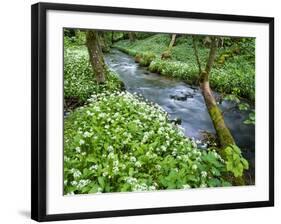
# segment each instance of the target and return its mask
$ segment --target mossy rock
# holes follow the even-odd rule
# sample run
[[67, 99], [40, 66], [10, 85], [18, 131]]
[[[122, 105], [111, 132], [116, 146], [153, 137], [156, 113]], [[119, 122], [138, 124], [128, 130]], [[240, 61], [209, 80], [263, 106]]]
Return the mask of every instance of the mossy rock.
[[[154, 53], [150, 52], [146, 52], [140, 55], [140, 60], [139, 62], [141, 66], [145, 66], [145, 67], [149, 66], [152, 61], [156, 58], [156, 55]], [[135, 58], [136, 61], [136, 56]], [[137, 56], [139, 55], [135, 55]]]
[[171, 51], [167, 51], [169, 50], [165, 51], [161, 54], [161, 58], [162, 60], [171, 59]]
[[135, 58], [134, 58], [136, 63], [140, 63], [142, 58], [140, 54], [136, 54]]

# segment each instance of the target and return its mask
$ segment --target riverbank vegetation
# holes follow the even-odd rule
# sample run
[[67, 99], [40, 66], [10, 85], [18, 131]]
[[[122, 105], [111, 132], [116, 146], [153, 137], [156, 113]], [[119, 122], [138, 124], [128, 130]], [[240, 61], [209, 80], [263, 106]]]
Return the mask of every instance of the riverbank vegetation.
[[65, 110], [73, 109], [86, 103], [92, 94], [96, 94], [101, 93], [105, 91], [116, 91], [122, 89], [122, 83], [116, 74], [107, 67], [105, 72], [107, 78], [104, 84], [99, 86], [96, 80], [93, 76], [93, 72], [89, 63], [89, 56], [86, 47], [82, 46], [79, 47], [75, 46], [65, 47], [64, 52], [64, 104]]
[[[208, 42], [205, 37], [197, 37], [196, 49], [195, 54], [192, 36], [188, 35], [177, 35], [124, 32], [81, 31], [70, 29], [64, 29], [64, 107], [66, 114], [64, 121], [64, 194], [101, 193], [127, 191], [145, 191], [169, 189], [180, 189], [251, 184], [244, 178], [244, 173], [250, 166], [233, 139], [223, 146], [219, 140], [226, 132], [221, 135], [217, 132], [218, 141], [203, 150], [198, 147], [197, 140], [185, 136], [181, 126], [169, 120], [169, 115], [158, 105], [145, 99], [139, 95], [128, 92], [118, 74], [109, 68], [104, 59], [104, 54], [114, 47], [134, 57], [136, 62], [153, 72], [173, 78], [181, 79], [190, 84], [200, 85], [199, 70], [207, 70], [197, 64], [209, 62], [212, 39]], [[247, 98], [250, 102], [254, 102], [254, 55], [252, 55], [254, 47], [254, 40], [250, 38], [216, 38], [217, 54], [212, 56], [214, 60], [210, 70], [210, 87], [237, 101], [240, 97]], [[208, 111], [215, 126], [218, 120], [223, 120], [223, 115], [217, 107], [216, 115], [212, 117], [212, 111]], [[249, 109], [246, 104], [240, 108]], [[223, 40], [223, 46], [219, 47]]]
[[106, 92], [94, 95], [89, 99], [90, 104], [85, 107], [79, 108], [69, 115], [65, 123], [64, 170], [65, 180], [65, 193], [86, 193], [132, 191], [191, 188], [204, 187], [229, 186], [230, 184], [222, 176], [227, 173], [224, 160], [220, 157], [216, 151], [211, 149], [203, 151], [197, 148], [195, 141], [186, 138], [180, 128], [168, 121], [166, 112], [158, 106], [141, 100], [139, 96], [125, 92]]
[[[173, 47], [169, 50], [167, 50], [171, 36], [168, 34], [152, 34], [148, 38], [132, 41], [126, 39], [118, 42], [114, 46], [120, 50], [130, 55], [135, 57], [138, 62], [142, 65], [147, 66], [149, 70], [166, 76], [177, 78], [194, 85], [198, 84], [198, 69], [195, 55], [193, 51], [192, 36], [190, 35], [179, 35], [176, 39]], [[223, 47], [219, 47], [216, 58], [216, 62], [212, 70], [212, 74], [210, 80], [213, 89], [221, 93], [232, 94], [249, 99], [250, 101], [254, 101], [255, 97], [255, 42], [253, 38], [230, 38], [226, 37], [224, 40]], [[206, 60], [209, 50], [208, 48], [209, 40], [204, 40], [204, 37], [200, 37], [198, 43], [198, 55], [201, 60]]]

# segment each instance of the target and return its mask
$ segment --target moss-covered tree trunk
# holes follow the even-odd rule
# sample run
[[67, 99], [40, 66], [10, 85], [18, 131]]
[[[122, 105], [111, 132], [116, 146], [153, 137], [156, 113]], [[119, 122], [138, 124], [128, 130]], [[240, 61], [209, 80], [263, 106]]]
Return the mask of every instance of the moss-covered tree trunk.
[[217, 104], [215, 99], [212, 93], [209, 82], [209, 75], [215, 59], [218, 44], [218, 40], [216, 37], [212, 37], [211, 40], [210, 52], [209, 55], [205, 70], [201, 72], [199, 79], [202, 92], [209, 113], [215, 129], [217, 134], [218, 139], [221, 147], [224, 148], [229, 145], [234, 145], [235, 143], [234, 139], [224, 121], [224, 118], [220, 109]]
[[[217, 137], [220, 145], [220, 149], [219, 153], [225, 160], [226, 158], [224, 150], [227, 146], [236, 145], [235, 141], [230, 131], [225, 123], [223, 115], [221, 111], [216, 102], [215, 98], [212, 93], [212, 91], [210, 87], [209, 78], [210, 73], [215, 60], [217, 48], [218, 48], [218, 41], [217, 37], [211, 37], [210, 50], [208, 60], [206, 66], [204, 70], [202, 70], [195, 40], [196, 37], [193, 37], [193, 46], [197, 63], [199, 68], [199, 81], [203, 96], [211, 119], [216, 132]], [[230, 181], [235, 185], [244, 185], [245, 181], [243, 176], [234, 177], [231, 173], [226, 178]]]
[[101, 84], [105, 82], [106, 78], [106, 69], [103, 55], [102, 51], [99, 37], [98, 32], [94, 31], [87, 31], [86, 34], [86, 45], [88, 50], [90, 62], [92, 67], [93, 72], [95, 76], [97, 83]]
[[212, 91], [210, 87], [209, 78], [210, 73], [215, 60], [218, 45], [218, 41], [217, 37], [209, 37], [211, 42], [210, 45], [210, 50], [208, 60], [206, 66], [204, 70], [202, 70], [197, 47], [195, 40], [196, 37], [193, 37], [193, 46], [196, 60], [198, 65], [199, 71], [199, 81], [203, 96], [210, 116], [218, 138], [221, 148], [225, 148], [229, 145], [234, 145], [235, 143], [234, 139], [224, 121], [223, 115], [221, 111], [216, 102], [215, 98], [212, 93]]

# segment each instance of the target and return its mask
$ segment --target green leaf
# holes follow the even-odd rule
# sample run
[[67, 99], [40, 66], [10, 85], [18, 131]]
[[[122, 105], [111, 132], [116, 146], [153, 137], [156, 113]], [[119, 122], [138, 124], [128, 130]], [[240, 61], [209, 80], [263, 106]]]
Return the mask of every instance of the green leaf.
[[133, 176], [134, 174], [134, 169], [135, 168], [131, 167], [129, 169], [129, 176]]
[[238, 105], [239, 109], [239, 110], [244, 111], [250, 110], [249, 109], [250, 107], [248, 103], [241, 103]]
[[216, 187], [221, 186], [221, 181], [219, 179], [215, 178], [208, 180], [207, 185], [208, 183], [208, 186], [212, 187]]
[[97, 193], [98, 191], [99, 185], [95, 184], [94, 184], [91, 189], [90, 189], [88, 193]]
[[101, 176], [99, 178], [98, 176], [98, 181], [100, 186], [103, 188], [105, 187], [105, 178]]
[[243, 158], [242, 157], [241, 161], [244, 167], [244, 169], [248, 170], [249, 168], [249, 164], [247, 160]]

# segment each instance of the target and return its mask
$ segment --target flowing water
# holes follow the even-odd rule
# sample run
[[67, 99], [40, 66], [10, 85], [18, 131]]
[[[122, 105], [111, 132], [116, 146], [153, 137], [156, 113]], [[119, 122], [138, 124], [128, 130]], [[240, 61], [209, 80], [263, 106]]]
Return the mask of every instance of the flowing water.
[[[169, 78], [150, 72], [145, 68], [136, 63], [133, 58], [115, 49], [113, 49], [110, 53], [106, 55], [106, 61], [109, 67], [116, 72], [124, 83], [127, 91], [132, 92], [137, 92], [150, 101], [156, 103], [166, 110], [171, 118], [179, 118], [181, 121], [181, 125], [184, 129], [185, 135], [189, 137], [193, 137], [197, 139], [202, 139], [202, 131], [206, 131], [211, 133], [215, 133], [212, 122], [208, 113], [203, 97], [199, 88], [194, 86], [191, 86], [179, 80]], [[219, 105], [224, 114], [225, 121], [232, 133], [238, 146], [241, 148], [244, 155], [248, 160], [252, 169], [251, 173], [254, 172], [254, 161], [255, 156], [254, 152], [255, 146], [255, 130], [253, 125], [246, 125], [242, 123], [248, 117], [248, 112], [240, 111], [234, 107], [234, 103], [227, 101], [222, 101]], [[219, 94], [214, 92], [215, 97], [219, 97]]]

